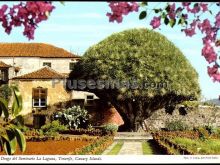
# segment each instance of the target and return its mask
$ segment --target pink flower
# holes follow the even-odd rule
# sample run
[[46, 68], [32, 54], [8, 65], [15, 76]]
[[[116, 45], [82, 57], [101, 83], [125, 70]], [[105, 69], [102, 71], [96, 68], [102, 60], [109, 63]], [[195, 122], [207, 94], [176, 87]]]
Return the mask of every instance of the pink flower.
[[190, 2], [182, 2], [182, 5], [184, 6], [188, 6], [192, 3]]
[[199, 12], [200, 12], [201, 8], [200, 10], [200, 7], [198, 3], [195, 3], [192, 9], [191, 9], [188, 4], [186, 7], [187, 11], [192, 13], [195, 14]]
[[152, 29], [158, 28], [161, 24], [161, 17], [155, 17], [157, 16], [153, 17], [153, 18], [150, 23], [150, 25], [154, 28]]
[[206, 46], [205, 44], [202, 50], [202, 54], [209, 63], [215, 62], [217, 59], [217, 55], [214, 50], [212, 46], [210, 44], [206, 44]]
[[214, 64], [216, 65], [214, 65], [211, 67], [208, 66], [207, 68], [208, 74], [211, 78], [212, 76], [214, 83], [216, 81], [220, 82], [220, 74], [218, 70], [219, 66], [218, 68], [218, 65]]
[[170, 18], [171, 19], [175, 19], [176, 15], [175, 7], [176, 9], [175, 4], [174, 2], [172, 5], [169, 5], [170, 9], [168, 14]]
[[136, 11], [134, 12], [138, 12], [139, 8], [139, 7], [138, 3], [134, 2], [132, 2], [131, 9], [130, 8], [131, 12]]
[[208, 19], [204, 19], [206, 20], [203, 20], [203, 22], [198, 24], [198, 28], [200, 29], [202, 33], [204, 32], [208, 32], [211, 28], [212, 27], [209, 20]]
[[109, 6], [111, 9], [111, 13], [109, 13], [109, 12], [105, 15], [109, 17], [109, 21], [112, 22], [117, 21], [115, 22], [121, 23], [123, 19], [123, 15], [127, 15], [131, 12], [137, 12], [139, 8], [139, 7], [138, 3], [134, 2], [109, 2]]
[[213, 67], [209, 67], [208, 65], [207, 69], [208, 67], [208, 74], [211, 78], [214, 74], [216, 74], [218, 70], [218, 65], [214, 64], [216, 65], [213, 65]]
[[33, 26], [31, 26], [25, 25], [25, 28], [23, 34], [29, 38], [29, 40], [32, 39], [34, 39], [34, 33], [36, 28]]
[[190, 28], [186, 29], [183, 29], [184, 33], [185, 31], [186, 36], [190, 36], [191, 37], [196, 34], [195, 32], [195, 28]]
[[206, 3], [207, 4], [203, 3], [200, 3], [200, 7], [201, 7], [203, 12], [209, 11], [208, 10], [208, 4]]
[[7, 5], [3, 5], [0, 9], [0, 20], [2, 17], [2, 20], [5, 15], [5, 13], [8, 7]]

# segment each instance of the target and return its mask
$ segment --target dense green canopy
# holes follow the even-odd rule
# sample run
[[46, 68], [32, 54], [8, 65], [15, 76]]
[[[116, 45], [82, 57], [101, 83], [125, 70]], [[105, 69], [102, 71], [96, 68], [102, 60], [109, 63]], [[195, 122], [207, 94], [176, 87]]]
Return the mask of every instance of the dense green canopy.
[[[152, 97], [156, 95], [162, 95], [173, 92], [178, 95], [198, 97], [200, 92], [198, 81], [198, 74], [186, 58], [178, 48], [164, 36], [155, 31], [144, 29], [133, 29], [114, 34], [97, 44], [89, 48], [83, 56], [83, 67], [87, 78], [102, 79], [113, 79], [130, 81], [135, 80], [142, 84], [145, 82], [149, 83], [147, 90], [138, 90], [122, 88], [119, 92], [125, 97], [132, 97], [142, 95], [140, 96]], [[153, 83], [157, 86], [165, 82], [167, 84], [160, 89], [154, 87], [150, 88], [149, 85]]]
[[198, 74], [180, 50], [164, 36], [157, 32], [143, 28], [141, 29], [134, 29], [126, 30], [122, 32], [116, 33], [108, 37], [99, 43], [89, 48], [85, 53], [81, 61], [76, 67], [74, 78], [78, 74], [79, 78], [98, 80], [119, 80], [119, 82], [123, 82], [123, 81], [132, 83], [137, 82], [138, 86], [144, 85], [143, 88], [126, 87], [121, 86], [119, 89], [87, 89], [90, 91], [95, 93], [102, 99], [110, 102], [122, 113], [127, 117], [130, 124], [134, 129], [134, 123], [141, 122], [145, 118], [152, 114], [152, 112], [160, 108], [172, 106], [182, 101], [191, 99], [192, 98], [199, 98], [200, 94], [200, 89], [198, 81]]

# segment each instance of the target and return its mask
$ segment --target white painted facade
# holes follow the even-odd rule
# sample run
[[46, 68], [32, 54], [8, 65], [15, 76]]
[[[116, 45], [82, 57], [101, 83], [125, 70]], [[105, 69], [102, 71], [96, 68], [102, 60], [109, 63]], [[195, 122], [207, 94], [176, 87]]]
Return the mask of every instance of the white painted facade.
[[[70, 73], [70, 63], [76, 63], [77, 61], [76, 59], [70, 58], [49, 58], [31, 57], [0, 57], [0, 61], [2, 61], [7, 64], [12, 66], [14, 66], [9, 69], [9, 79], [14, 77], [17, 76], [23, 75], [40, 69], [43, 67], [43, 63], [51, 63], [51, 68], [56, 71], [60, 73]], [[18, 75], [16, 75], [13, 67], [17, 67], [21, 68], [17, 74]]]
[[[10, 69], [9, 67], [9, 79], [13, 78], [14, 77], [23, 75], [41, 69], [43, 66], [44, 68], [43, 63], [51, 63], [51, 68], [56, 71], [60, 73], [69, 73], [71, 72], [70, 67], [70, 63], [76, 63], [77, 61], [77, 59], [71, 58], [52, 58], [32, 57], [0, 57], [0, 61], [12, 66]], [[98, 97], [92, 93], [80, 91], [77, 91], [73, 90], [71, 94], [71, 99], [84, 99], [86, 103], [87, 101], [87, 96], [89, 96], [93, 95], [94, 97], [94, 99], [98, 99]], [[14, 67], [17, 67], [22, 68], [18, 71], [20, 72], [15, 73], [15, 69]]]

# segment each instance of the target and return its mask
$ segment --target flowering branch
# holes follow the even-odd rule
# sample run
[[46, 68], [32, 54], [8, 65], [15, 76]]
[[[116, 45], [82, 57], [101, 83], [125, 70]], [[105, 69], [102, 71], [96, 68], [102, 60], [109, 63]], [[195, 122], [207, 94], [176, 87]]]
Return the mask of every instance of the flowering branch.
[[28, 37], [29, 40], [34, 38], [34, 33], [37, 26], [41, 21], [47, 20], [49, 15], [53, 10], [55, 7], [48, 1], [30, 1], [26, 2], [21, 2], [17, 5], [13, 5], [13, 7], [8, 7], [8, 5], [3, 5], [0, 9], [0, 21], [2, 24], [2, 26], [7, 34], [10, 34], [12, 29], [15, 27], [22, 26], [23, 24], [24, 28], [23, 35], [27, 37]]
[[[153, 29], [157, 29], [161, 26], [161, 22], [168, 26], [173, 27], [177, 25], [182, 26], [181, 31], [185, 33], [187, 37], [191, 37], [196, 34], [196, 30], [198, 30], [202, 33], [204, 37], [202, 39], [203, 43], [203, 47], [201, 53], [204, 57], [210, 66], [207, 67], [208, 73], [211, 78], [215, 81], [220, 82], [220, 74], [219, 69], [220, 65], [217, 63], [218, 55], [216, 50], [220, 45], [220, 40], [217, 39], [217, 35], [219, 31], [220, 27], [220, 10], [214, 17], [215, 21], [212, 24], [209, 19], [201, 19], [201, 16], [207, 13], [213, 15], [211, 9], [210, 11], [211, 6], [216, 5], [220, 8], [220, 2], [212, 3], [209, 6], [209, 3], [205, 3], [201, 2], [199, 3], [183, 2], [178, 5], [174, 2], [175, 3], [167, 3], [164, 8], [158, 8], [154, 7], [153, 12], [154, 10], [155, 15], [150, 22]], [[140, 12], [139, 19], [143, 19], [147, 16], [148, 6], [147, 2], [138, 3], [134, 2], [131, 3], [127, 2], [109, 2], [109, 6], [111, 9], [112, 13], [107, 13], [110, 22], [118, 21], [116, 22], [120, 23], [123, 19], [123, 15], [127, 15], [131, 12], [136, 11], [136, 12], [142, 7], [146, 8]], [[189, 19], [190, 16], [194, 16], [194, 19], [192, 20]], [[130, 10], [130, 8], [135, 8], [135, 10]]]

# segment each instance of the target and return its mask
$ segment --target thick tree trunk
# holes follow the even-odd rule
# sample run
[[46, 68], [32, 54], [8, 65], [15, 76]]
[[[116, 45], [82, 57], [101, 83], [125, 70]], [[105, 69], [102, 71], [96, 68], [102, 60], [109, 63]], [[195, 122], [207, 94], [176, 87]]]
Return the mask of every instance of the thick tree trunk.
[[122, 117], [124, 121], [124, 125], [118, 130], [120, 131], [126, 131], [133, 132], [137, 132], [140, 127], [142, 127], [142, 124], [145, 118], [145, 111], [141, 103], [139, 102], [127, 102], [123, 104], [114, 105], [116, 106], [116, 108]]

